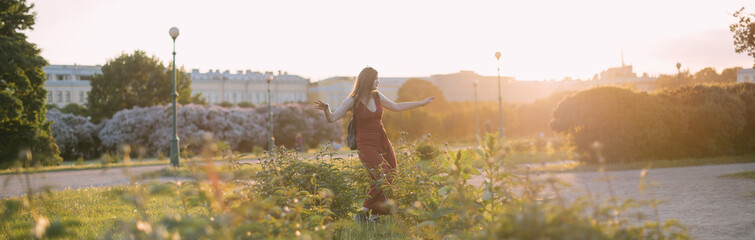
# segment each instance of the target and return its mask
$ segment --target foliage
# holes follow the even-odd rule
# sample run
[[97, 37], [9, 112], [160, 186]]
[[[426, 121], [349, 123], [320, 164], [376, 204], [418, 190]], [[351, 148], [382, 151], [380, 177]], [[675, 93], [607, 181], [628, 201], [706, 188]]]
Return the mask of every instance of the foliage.
[[62, 108], [60, 108], [60, 112], [63, 113], [67, 113], [79, 116], [86, 117], [87, 117], [89, 113], [87, 108], [84, 106], [77, 104], [73, 103], [69, 103], [71, 104], [68, 104]]
[[256, 107], [253, 103], [249, 102], [241, 102], [237, 104], [238, 107], [243, 108], [254, 108]]
[[292, 188], [313, 193], [322, 193], [332, 196], [332, 202], [328, 211], [331, 216], [327, 217], [334, 219], [339, 219], [347, 217], [354, 210], [353, 205], [356, 201], [358, 197], [362, 197], [355, 187], [354, 179], [351, 179], [347, 171], [341, 169], [342, 167], [351, 168], [355, 167], [344, 164], [345, 160], [341, 158], [332, 159], [332, 154], [329, 159], [324, 155], [318, 155], [315, 162], [308, 162], [297, 159], [293, 152], [282, 151], [275, 158], [261, 163], [262, 170], [256, 173], [254, 178], [260, 195], [264, 197], [273, 196], [277, 192]]
[[234, 106], [234, 104], [226, 101], [224, 101], [217, 104], [217, 105], [221, 107], [228, 108], [230, 108]]
[[[148, 57], [144, 51], [137, 50], [132, 54], [122, 54], [118, 57], [107, 62], [102, 68], [102, 75], [95, 75], [91, 82], [92, 88], [87, 99], [91, 117], [94, 122], [98, 122], [105, 118], [109, 118], [118, 111], [135, 107], [146, 107], [172, 103], [172, 65], [166, 68], [157, 57]], [[203, 104], [204, 100], [199, 95], [191, 96], [190, 76], [181, 69], [177, 74], [176, 88], [178, 93], [178, 102], [182, 104], [193, 103]]]
[[64, 113], [57, 109], [51, 109], [46, 115], [49, 121], [54, 123], [51, 128], [51, 133], [60, 149], [62, 158], [66, 160], [71, 160], [82, 157], [89, 159], [97, 157], [99, 148], [98, 127], [83, 117], [68, 113]]
[[744, 13], [744, 6], [737, 11], [733, 15], [733, 17], [738, 18], [738, 22], [730, 25], [730, 31], [733, 35], [735, 48], [736, 53], [744, 53], [755, 58], [755, 20], [752, 18], [755, 18], [755, 14], [749, 13]]
[[659, 89], [664, 90], [690, 85], [694, 82], [694, 76], [688, 71], [682, 71], [677, 74], [665, 75], [667, 74], [662, 74], [657, 78], [656, 83]]
[[553, 119], [550, 125], [553, 130], [567, 135], [573, 142], [581, 159], [593, 163], [598, 160], [594, 146], [598, 142], [607, 160], [614, 162], [636, 161], [646, 159], [668, 159], [715, 156], [750, 153], [755, 145], [755, 137], [752, 132], [754, 124], [752, 115], [755, 102], [753, 98], [755, 85], [749, 83], [724, 85], [700, 85], [669, 90], [651, 94], [610, 87], [603, 87], [582, 91], [564, 100], [553, 113]]
[[556, 92], [545, 98], [538, 99], [531, 103], [521, 105], [516, 108], [516, 120], [512, 127], [506, 133], [510, 135], [532, 137], [539, 137], [541, 133], [545, 136], [551, 136], [556, 135], [548, 126], [554, 110], [563, 99], [575, 93], [573, 92]]
[[[267, 106], [255, 109], [244, 109], [235, 107], [230, 109], [217, 106], [204, 106], [191, 104], [179, 107], [177, 111], [178, 135], [182, 149], [196, 152], [200, 151], [203, 136], [208, 133], [216, 139], [226, 142], [232, 150], [245, 152], [252, 151], [255, 146], [267, 149], [269, 133], [267, 125], [268, 111]], [[136, 149], [144, 148], [147, 156], [154, 156], [160, 152], [165, 153], [169, 152], [172, 129], [171, 106], [155, 106], [145, 108], [137, 107], [117, 112], [112, 119], [105, 121], [98, 135], [102, 142], [102, 149], [106, 151], [114, 151], [120, 144], [128, 144]], [[273, 105], [274, 119], [274, 132], [277, 145], [293, 146], [296, 132], [302, 132], [304, 143], [313, 146], [325, 141], [338, 138], [341, 134], [340, 129], [335, 125], [327, 124], [323, 116], [309, 106], [299, 104]]]
[[432, 145], [430, 144], [419, 144], [421, 145], [417, 146], [416, 150], [421, 160], [429, 160], [434, 159], [436, 155], [438, 150]]
[[59, 150], [50, 133], [50, 127], [51, 123], [46, 121], [45, 114], [47, 110], [45, 104], [47, 92], [43, 86], [46, 78], [42, 68], [48, 63], [40, 55], [40, 51], [35, 44], [28, 42], [24, 32], [32, 29], [35, 22], [35, 14], [30, 12], [34, 5], [22, 0], [12, 0], [0, 2], [0, 137], [0, 169], [5, 169], [13, 164], [21, 153], [28, 152], [33, 157], [21, 163], [25, 166], [42, 165], [56, 165], [60, 163]]
[[405, 81], [399, 89], [397, 95], [398, 95], [397, 102], [416, 101], [424, 100], [429, 97], [436, 97], [432, 105], [428, 105], [428, 107], [438, 109], [442, 109], [447, 106], [447, 102], [443, 93], [439, 88], [430, 82], [425, 80], [414, 78], [412, 78]]
[[720, 75], [720, 79], [719, 82], [726, 83], [736, 83], [737, 79], [737, 74], [740, 69], [743, 69], [740, 67], [731, 67], [733, 68], [728, 68], [724, 69]]
[[[93, 189], [90, 194], [78, 189], [74, 196], [87, 196], [83, 198], [57, 202], [54, 193], [25, 196], [23, 200], [11, 199], [2, 201], [0, 225], [5, 229], [25, 229], [21, 231], [3, 231], [11, 238], [44, 238], [65, 237], [69, 238], [208, 239], [288, 239], [295, 238], [318, 239], [350, 239], [370, 237], [430, 239], [689, 239], [686, 229], [673, 219], [662, 222], [628, 214], [628, 210], [638, 206], [656, 207], [658, 200], [640, 201], [620, 201], [614, 197], [602, 201], [591, 196], [569, 202], [558, 194], [561, 185], [551, 176], [537, 177], [527, 174], [513, 174], [514, 165], [510, 165], [501, 151], [496, 135], [488, 134], [478, 150], [446, 151], [429, 161], [420, 161], [412, 144], [403, 144], [397, 150], [400, 164], [392, 184], [384, 184], [384, 189], [391, 198], [390, 204], [394, 215], [381, 217], [381, 223], [358, 226], [346, 224], [335, 216], [348, 217], [349, 201], [338, 203], [339, 199], [353, 197], [356, 189], [364, 189], [368, 183], [365, 170], [355, 159], [324, 160], [330, 155], [323, 152], [317, 160], [307, 162], [291, 152], [279, 151], [260, 173], [250, 173], [248, 164], [236, 162], [236, 156], [229, 155], [227, 164], [218, 168], [207, 159], [220, 149], [206, 139], [202, 149], [203, 162], [187, 162], [185, 166], [196, 178], [179, 182], [140, 184], [120, 188], [103, 190]], [[471, 167], [467, 158], [477, 154], [486, 164], [481, 170]], [[93, 220], [69, 212], [78, 209], [101, 223], [90, 224]], [[471, 177], [481, 174], [483, 182], [477, 185], [470, 184]], [[87, 200], [100, 199], [96, 208]]]
[[[421, 100], [427, 97], [434, 96], [440, 99], [425, 107], [402, 112], [385, 111], [383, 122], [390, 139], [398, 139], [401, 132], [408, 132], [412, 141], [432, 131], [434, 135], [434, 140], [449, 141], [473, 142], [477, 127], [482, 135], [498, 131], [499, 106], [497, 101], [483, 102], [445, 102], [442, 92], [429, 82], [417, 79], [409, 79], [399, 90], [399, 96], [396, 102]], [[560, 101], [574, 92], [557, 92], [545, 98], [538, 99], [530, 103], [503, 103], [503, 118], [504, 132], [506, 136], [523, 137], [531, 137], [538, 136], [542, 133], [547, 136], [556, 135], [548, 126], [554, 109]]]

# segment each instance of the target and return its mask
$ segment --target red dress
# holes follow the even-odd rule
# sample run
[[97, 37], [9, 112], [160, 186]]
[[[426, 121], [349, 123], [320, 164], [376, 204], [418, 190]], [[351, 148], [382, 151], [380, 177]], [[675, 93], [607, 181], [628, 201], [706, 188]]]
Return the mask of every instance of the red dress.
[[[391, 143], [388, 138], [382, 123], [382, 115], [383, 111], [378, 94], [374, 94], [374, 99], [376, 107], [375, 113], [371, 111], [360, 101], [357, 102], [356, 113], [356, 141], [360, 159], [367, 169], [372, 180], [379, 180], [383, 175], [388, 176], [384, 181], [390, 185], [392, 173], [396, 170], [396, 158]], [[371, 184], [368, 194], [370, 196], [364, 200], [363, 207], [371, 209], [373, 214], [390, 214], [389, 209], [383, 206], [387, 199], [379, 185], [375, 184]]]

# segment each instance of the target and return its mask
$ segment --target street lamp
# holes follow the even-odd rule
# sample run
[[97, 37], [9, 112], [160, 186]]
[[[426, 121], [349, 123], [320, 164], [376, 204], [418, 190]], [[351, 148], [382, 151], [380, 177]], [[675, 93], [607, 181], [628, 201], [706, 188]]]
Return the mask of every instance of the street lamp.
[[680, 72], [681, 63], [677, 63], [676, 66], [678, 70], [678, 83], [679, 87], [681, 87]]
[[479, 122], [479, 118], [477, 102], [478, 101], [477, 96], [477, 90], [478, 80], [475, 80], [474, 83], [474, 98], [475, 118], [475, 137], [478, 138], [480, 137]]
[[170, 142], [170, 158], [171, 166], [175, 167], [179, 167], [179, 139], [177, 135], [177, 122], [176, 118], [177, 98], [178, 94], [176, 90], [176, 63], [175, 58], [176, 54], [175, 49], [175, 41], [179, 34], [179, 29], [175, 27], [171, 27], [169, 31], [170, 36], [173, 40], [173, 70], [172, 93], [172, 100], [173, 104], [172, 109], [172, 113], [173, 117], [172, 122], [172, 138]]
[[495, 56], [497, 60], [498, 80], [498, 91], [499, 95], [498, 99], [499, 103], [499, 138], [502, 138], [504, 135], [504, 130], [502, 121], [503, 117], [502, 108], [501, 84], [500, 79], [500, 59], [501, 53], [497, 51], [495, 54]]
[[270, 83], [271, 83], [273, 79], [273, 75], [271, 73], [266, 76], [266, 80], [268, 88], [268, 98], [269, 114], [268, 125], [270, 134], [269, 143], [269, 153], [271, 154], [273, 153], [274, 141], [272, 119], [273, 118], [271, 100], [272, 102]]

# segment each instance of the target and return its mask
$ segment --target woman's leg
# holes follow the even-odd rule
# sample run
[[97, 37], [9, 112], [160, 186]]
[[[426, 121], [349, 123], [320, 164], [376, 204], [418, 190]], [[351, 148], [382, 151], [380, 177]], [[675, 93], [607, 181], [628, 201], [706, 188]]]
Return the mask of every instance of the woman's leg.
[[368, 197], [364, 200], [363, 207], [371, 209], [373, 214], [390, 214], [387, 208], [383, 206], [387, 199], [378, 183], [373, 182], [382, 179], [382, 174], [386, 172], [390, 166], [386, 164], [382, 164], [385, 160], [376, 147], [364, 147], [359, 149], [359, 157], [367, 170], [370, 177], [373, 181], [368, 192]]

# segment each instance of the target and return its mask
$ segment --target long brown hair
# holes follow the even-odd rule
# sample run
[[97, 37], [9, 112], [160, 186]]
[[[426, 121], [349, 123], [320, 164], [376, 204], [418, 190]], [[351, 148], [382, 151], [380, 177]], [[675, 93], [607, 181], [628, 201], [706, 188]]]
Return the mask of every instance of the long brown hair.
[[376, 91], [373, 87], [375, 80], [377, 79], [378, 73], [376, 70], [371, 67], [365, 67], [360, 73], [355, 82], [353, 91], [349, 96], [354, 98], [354, 107], [360, 100], [367, 100], [371, 97], [372, 93]]

